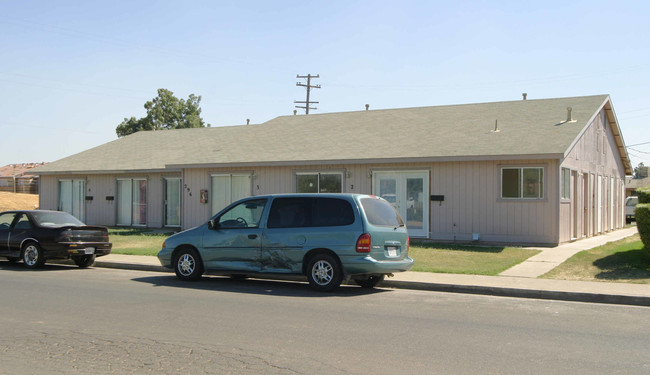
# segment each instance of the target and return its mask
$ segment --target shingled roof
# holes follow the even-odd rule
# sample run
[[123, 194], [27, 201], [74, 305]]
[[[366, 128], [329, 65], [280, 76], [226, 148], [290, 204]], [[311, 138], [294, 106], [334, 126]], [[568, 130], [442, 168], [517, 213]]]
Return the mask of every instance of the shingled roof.
[[[594, 117], [604, 108], [608, 115], [625, 168], [631, 170], [630, 164], [608, 95], [580, 97], [393, 109], [278, 117], [260, 125], [252, 125], [139, 132], [40, 167], [33, 172], [41, 174], [60, 173], [100, 173], [175, 170], [185, 167], [197, 167], [364, 163], [453, 160], [540, 158], [562, 158], [570, 149]], [[567, 107], [572, 107], [572, 118], [576, 122], [567, 122]]]

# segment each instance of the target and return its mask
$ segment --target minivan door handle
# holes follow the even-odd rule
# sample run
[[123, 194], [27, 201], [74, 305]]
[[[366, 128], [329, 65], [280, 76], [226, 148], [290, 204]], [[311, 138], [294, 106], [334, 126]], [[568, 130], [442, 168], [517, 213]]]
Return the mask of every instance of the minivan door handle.
[[248, 237], [250, 239], [256, 239], [258, 237], [257, 234], [249, 234]]

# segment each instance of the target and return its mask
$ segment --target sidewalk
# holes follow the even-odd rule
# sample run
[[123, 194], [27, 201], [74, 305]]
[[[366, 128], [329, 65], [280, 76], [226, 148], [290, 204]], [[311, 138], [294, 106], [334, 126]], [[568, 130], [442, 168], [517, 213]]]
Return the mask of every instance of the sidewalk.
[[[650, 306], [650, 285], [606, 282], [593, 282], [541, 279], [537, 278], [563, 262], [576, 253], [633, 235], [637, 232], [636, 227], [630, 227], [595, 237], [557, 246], [552, 248], [538, 248], [541, 253], [503, 272], [498, 276], [463, 275], [420, 272], [404, 272], [387, 279], [380, 285], [384, 287], [462, 293], [571, 301]], [[163, 268], [156, 257], [110, 254], [96, 260], [95, 267], [101, 267], [164, 272], [171, 273], [171, 270]]]

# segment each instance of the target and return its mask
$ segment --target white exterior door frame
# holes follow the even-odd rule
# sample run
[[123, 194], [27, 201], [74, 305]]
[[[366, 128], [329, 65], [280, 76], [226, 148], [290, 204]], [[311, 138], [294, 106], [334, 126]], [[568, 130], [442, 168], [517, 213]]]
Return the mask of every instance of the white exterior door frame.
[[373, 172], [372, 177], [373, 194], [381, 197], [389, 201], [402, 217], [406, 224], [410, 236], [415, 237], [429, 237], [429, 176], [430, 172], [427, 170], [407, 170], [401, 171], [377, 171]]

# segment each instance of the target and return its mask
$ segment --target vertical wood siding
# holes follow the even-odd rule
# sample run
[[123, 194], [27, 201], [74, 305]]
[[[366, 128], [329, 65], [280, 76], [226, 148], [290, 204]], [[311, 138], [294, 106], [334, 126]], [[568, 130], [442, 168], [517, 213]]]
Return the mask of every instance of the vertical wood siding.
[[[58, 209], [58, 180], [63, 179], [85, 179], [86, 183], [85, 197], [92, 197], [92, 200], [85, 200], [86, 224], [93, 225], [116, 226], [117, 201], [116, 188], [118, 178], [147, 178], [147, 227], [159, 228], [164, 225], [163, 216], [164, 205], [163, 188], [163, 177], [179, 177], [179, 173], [144, 173], [142, 174], [121, 174], [91, 175], [85, 176], [79, 175], [41, 176], [41, 191], [39, 197], [40, 208], [54, 210]], [[107, 200], [107, 197], [113, 197], [113, 200]]]
[[[579, 182], [577, 191], [573, 192], [569, 200], [563, 200], [560, 205], [560, 215], [559, 226], [560, 236], [559, 241], [563, 242], [595, 235], [624, 227], [624, 194], [621, 193], [625, 177], [624, 167], [605, 112], [601, 111], [587, 127], [585, 131], [573, 148], [562, 162], [561, 167], [568, 168], [577, 174]], [[598, 198], [598, 176], [602, 177], [600, 186], [602, 193]], [[599, 231], [597, 223], [600, 218], [603, 231]], [[574, 238], [572, 229], [577, 223], [577, 231]], [[598, 218], [598, 204], [602, 207]], [[564, 124], [560, 126], [571, 126], [571, 124]]]
[[[558, 236], [556, 223], [558, 215], [558, 190], [557, 161], [541, 160], [513, 161], [486, 161], [398, 164], [350, 165], [320, 165], [293, 167], [261, 167], [249, 169], [220, 168], [216, 169], [198, 168], [184, 170], [183, 211], [183, 227], [188, 228], [203, 224], [211, 215], [209, 203], [201, 203], [198, 191], [205, 189], [210, 190], [210, 175], [224, 173], [253, 173], [252, 190], [254, 195], [295, 192], [295, 173], [302, 172], [343, 171], [344, 192], [372, 194], [371, 171], [409, 170], [430, 170], [430, 194], [446, 196], [442, 202], [430, 202], [430, 238], [442, 240], [471, 240], [473, 233], [479, 233], [480, 239], [486, 241], [546, 243], [556, 242]], [[500, 169], [502, 165], [515, 166], [544, 166], [544, 199], [532, 201], [514, 200], [510, 201], [500, 200]]]

